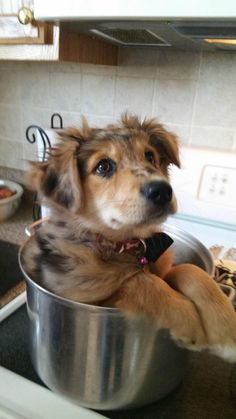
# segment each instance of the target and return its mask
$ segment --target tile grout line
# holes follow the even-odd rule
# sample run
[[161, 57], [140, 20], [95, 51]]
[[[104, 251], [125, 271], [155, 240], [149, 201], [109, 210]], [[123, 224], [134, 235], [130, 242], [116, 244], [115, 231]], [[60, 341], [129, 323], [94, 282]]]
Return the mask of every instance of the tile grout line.
[[203, 54], [201, 50], [200, 55], [198, 71], [198, 75], [196, 83], [196, 87], [194, 97], [193, 104], [192, 115], [190, 123], [189, 138], [188, 145], [191, 145], [192, 143], [192, 139], [193, 123], [196, 112], [196, 105], [198, 90], [200, 82], [200, 76], [202, 65], [202, 60]]
[[[116, 112], [116, 108], [117, 92], [117, 87], [118, 71], [118, 65], [117, 65], [115, 70], [114, 79], [115, 77], [114, 82], [114, 93], [113, 108], [112, 117], [115, 118]], [[119, 55], [118, 57], [118, 64], [119, 62]]]
[[82, 83], [83, 79], [82, 81], [83, 76], [82, 67], [80, 73], [79, 71], [80, 78], [79, 82], [80, 94], [80, 109], [79, 114], [80, 118], [81, 118], [83, 114], [82, 109]]
[[[157, 95], [157, 81], [158, 63], [156, 63], [155, 76], [154, 74], [153, 81], [153, 93], [152, 98], [151, 115], [153, 117], [158, 117], [158, 115], [154, 115], [154, 106], [156, 102], [158, 96]], [[158, 109], [158, 101], [157, 103], [157, 111]], [[157, 114], [159, 113], [157, 112], [156, 112]]]
[[158, 109], [158, 104], [157, 97], [158, 99], [157, 93], [157, 89], [158, 71], [158, 59], [156, 55], [155, 60], [155, 70], [153, 78], [153, 92], [152, 101], [151, 112], [151, 116], [156, 118], [157, 117], [158, 119], [158, 111], [154, 113], [154, 106], [157, 100], [157, 111]]
[[121, 51], [119, 47], [118, 52], [118, 57], [117, 64], [115, 68], [115, 75], [114, 90], [114, 94], [113, 111], [113, 115], [112, 115], [115, 120], [116, 115], [117, 101], [117, 91], [118, 77], [121, 77], [118, 74], [118, 68], [120, 65], [120, 61]]

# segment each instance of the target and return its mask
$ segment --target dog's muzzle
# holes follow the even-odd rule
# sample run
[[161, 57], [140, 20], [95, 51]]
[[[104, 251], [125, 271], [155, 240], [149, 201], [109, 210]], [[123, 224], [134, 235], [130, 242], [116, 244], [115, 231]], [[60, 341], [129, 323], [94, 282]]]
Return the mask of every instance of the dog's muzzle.
[[141, 194], [149, 201], [156, 206], [160, 207], [164, 207], [171, 202], [173, 193], [171, 187], [168, 182], [162, 180], [160, 181], [153, 181], [146, 184], [141, 188]]

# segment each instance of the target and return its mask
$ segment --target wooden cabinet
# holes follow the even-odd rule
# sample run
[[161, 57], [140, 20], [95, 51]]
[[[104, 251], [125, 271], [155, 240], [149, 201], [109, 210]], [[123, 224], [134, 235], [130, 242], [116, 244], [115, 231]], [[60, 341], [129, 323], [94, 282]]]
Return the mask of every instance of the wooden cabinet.
[[23, 2], [24, 6], [22, 6], [22, 1], [16, 0], [7, 1], [7, 0], [0, 1], [0, 45], [37, 44], [48, 44], [52, 42], [52, 25], [36, 22], [33, 16], [33, 2], [30, 0], [26, 0]]
[[[110, 44], [98, 39], [69, 31], [55, 24], [50, 24], [36, 21], [33, 16], [33, 0], [0, 0], [0, 60], [31, 60], [54, 61], [63, 61], [87, 63], [110, 65], [117, 65], [118, 55], [118, 47]], [[19, 18], [19, 10], [22, 13], [20, 18], [25, 19], [25, 24], [20, 23]], [[29, 16], [25, 15], [26, 10], [21, 11], [22, 7], [28, 8]], [[32, 12], [32, 16], [30, 16], [30, 11]]]

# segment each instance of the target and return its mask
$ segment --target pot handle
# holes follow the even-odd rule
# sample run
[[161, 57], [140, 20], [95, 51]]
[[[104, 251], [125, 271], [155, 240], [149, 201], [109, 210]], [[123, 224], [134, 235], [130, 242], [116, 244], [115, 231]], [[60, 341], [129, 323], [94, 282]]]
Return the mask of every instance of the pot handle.
[[49, 220], [49, 217], [45, 217], [43, 218], [38, 220], [34, 222], [25, 228], [25, 234], [29, 237], [31, 237], [34, 233], [35, 228], [39, 226], [44, 222]]

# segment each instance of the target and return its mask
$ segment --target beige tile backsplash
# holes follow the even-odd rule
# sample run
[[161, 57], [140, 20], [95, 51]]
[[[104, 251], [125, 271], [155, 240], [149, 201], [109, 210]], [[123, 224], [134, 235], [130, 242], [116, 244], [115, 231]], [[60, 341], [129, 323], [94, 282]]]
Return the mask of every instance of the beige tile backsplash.
[[143, 117], [147, 116], [156, 117], [169, 129], [176, 133], [183, 144], [236, 152], [236, 54], [220, 52], [214, 53], [175, 52], [168, 50], [159, 51], [152, 49], [123, 49], [120, 54], [119, 66], [115, 67], [61, 63], [33, 63], [0, 62], [0, 166], [25, 169], [27, 159], [35, 159], [37, 150], [25, 141], [25, 129], [30, 124], [37, 124], [49, 128], [51, 113], [56, 112], [61, 113], [65, 126], [79, 124], [81, 115], [85, 115], [91, 124], [101, 126], [115, 121], [123, 111], [135, 112]]
[[163, 123], [168, 123], [185, 125], [189, 126], [191, 122], [193, 110], [193, 104], [197, 85], [196, 81], [180, 79], [160, 79], [156, 80], [155, 93], [155, 98], [153, 106], [153, 115], [158, 115], [160, 119]]
[[115, 76], [106, 74], [102, 75], [90, 74], [83, 73], [81, 79], [81, 103], [79, 104], [77, 109], [80, 108], [82, 113], [85, 114], [89, 113], [97, 115], [106, 115], [110, 116], [114, 115], [114, 107], [115, 85]]
[[125, 110], [129, 110], [143, 117], [147, 116], [152, 114], [153, 102], [153, 97], [155, 92], [154, 87], [154, 80], [152, 79], [128, 77], [119, 77], [118, 75], [116, 86], [115, 109], [115, 115], [118, 119], [120, 115]]

